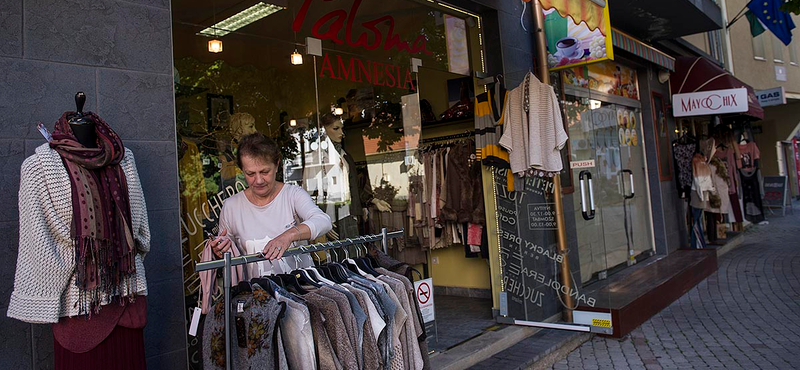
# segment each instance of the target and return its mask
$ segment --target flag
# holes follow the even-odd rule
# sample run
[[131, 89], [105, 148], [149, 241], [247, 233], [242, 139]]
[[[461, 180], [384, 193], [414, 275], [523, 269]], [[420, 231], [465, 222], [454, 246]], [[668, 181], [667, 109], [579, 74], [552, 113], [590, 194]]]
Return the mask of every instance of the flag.
[[795, 26], [789, 13], [784, 12], [779, 9], [784, 2], [783, 0], [751, 0], [747, 6], [752, 13], [779, 39], [786, 45], [790, 44], [792, 37], [792, 30]]
[[750, 31], [752, 36], [755, 37], [761, 34], [765, 31], [764, 27], [758, 19], [752, 12], [748, 10], [745, 14], [749, 22], [750, 26]]

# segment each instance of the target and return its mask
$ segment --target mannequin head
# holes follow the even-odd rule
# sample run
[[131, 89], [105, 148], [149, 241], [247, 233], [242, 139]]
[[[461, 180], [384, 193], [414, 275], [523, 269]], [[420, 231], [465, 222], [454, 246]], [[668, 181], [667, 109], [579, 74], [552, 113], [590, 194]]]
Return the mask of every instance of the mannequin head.
[[321, 117], [321, 123], [327, 135], [331, 141], [337, 143], [341, 143], [343, 139], [344, 135], [343, 127], [343, 123], [341, 119], [332, 114], [327, 114]]
[[236, 113], [231, 116], [229, 122], [229, 129], [232, 136], [238, 140], [240, 140], [246, 135], [251, 134], [257, 132], [255, 125], [255, 118], [251, 114], [247, 113]]

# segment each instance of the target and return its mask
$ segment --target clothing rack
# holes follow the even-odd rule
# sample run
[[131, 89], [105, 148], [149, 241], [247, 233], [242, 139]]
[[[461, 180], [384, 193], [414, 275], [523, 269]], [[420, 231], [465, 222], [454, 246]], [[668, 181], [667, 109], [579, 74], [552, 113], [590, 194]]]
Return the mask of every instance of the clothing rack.
[[[221, 267], [224, 268], [224, 281], [225, 327], [226, 370], [232, 370], [232, 363], [230, 349], [231, 340], [230, 319], [230, 297], [232, 281], [231, 272], [231, 267], [251, 263], [266, 261], [262, 254], [258, 253], [232, 258], [230, 252], [225, 252], [223, 258], [224, 259], [197, 263], [194, 270], [198, 272], [216, 269]], [[383, 228], [380, 234], [376, 234], [356, 237], [343, 240], [321, 243], [291, 248], [284, 253], [283, 257], [288, 257], [303, 254], [345, 247], [372, 242], [381, 241], [383, 252], [387, 253], [388, 240], [404, 236], [404, 229], [388, 233], [387, 228]]]
[[430, 138], [420, 140], [420, 144], [423, 144], [433, 142], [449, 140], [471, 137], [475, 135], [475, 131], [471, 131], [463, 133], [448, 135]]

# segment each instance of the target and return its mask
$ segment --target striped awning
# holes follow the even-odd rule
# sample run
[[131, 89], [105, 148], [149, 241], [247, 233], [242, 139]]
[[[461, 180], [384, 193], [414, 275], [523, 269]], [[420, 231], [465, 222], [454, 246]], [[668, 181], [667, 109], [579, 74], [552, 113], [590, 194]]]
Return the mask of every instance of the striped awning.
[[616, 47], [629, 52], [653, 63], [663, 67], [671, 71], [675, 71], [675, 59], [672, 57], [614, 28], [612, 28], [612, 44]]

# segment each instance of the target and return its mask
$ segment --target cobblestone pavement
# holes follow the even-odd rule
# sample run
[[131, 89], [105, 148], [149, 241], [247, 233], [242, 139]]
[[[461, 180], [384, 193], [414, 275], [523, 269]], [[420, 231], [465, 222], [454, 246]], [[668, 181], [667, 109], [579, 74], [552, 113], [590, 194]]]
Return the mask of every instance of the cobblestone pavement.
[[745, 232], [743, 245], [719, 258], [717, 272], [621, 340], [595, 337], [555, 364], [551, 369], [703, 369], [714, 368], [737, 369], [800, 369], [800, 239], [800, 213], [783, 217], [771, 217], [769, 225], [758, 226]]

